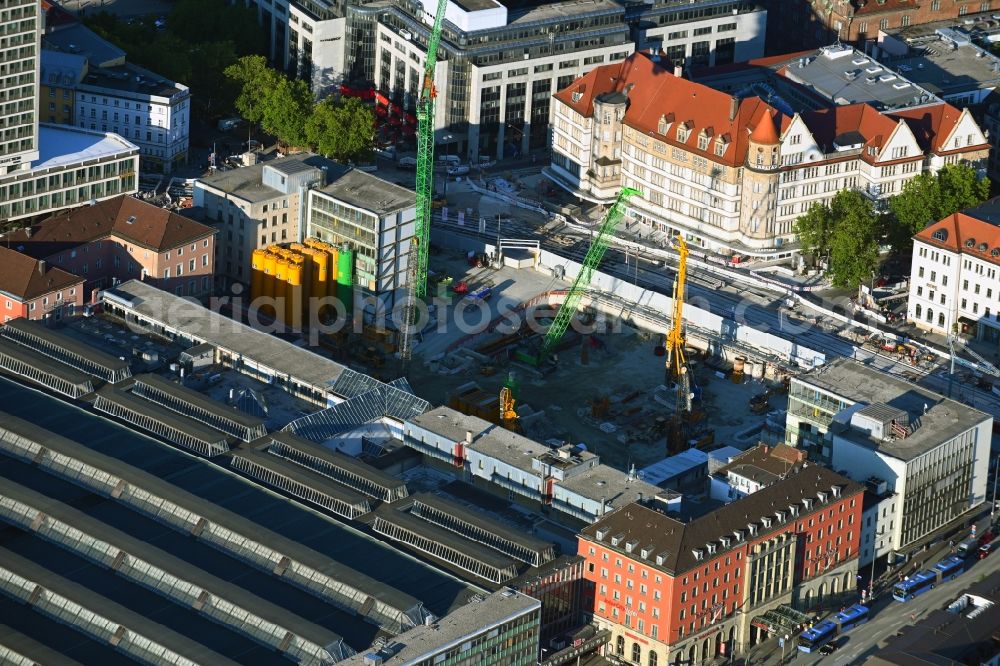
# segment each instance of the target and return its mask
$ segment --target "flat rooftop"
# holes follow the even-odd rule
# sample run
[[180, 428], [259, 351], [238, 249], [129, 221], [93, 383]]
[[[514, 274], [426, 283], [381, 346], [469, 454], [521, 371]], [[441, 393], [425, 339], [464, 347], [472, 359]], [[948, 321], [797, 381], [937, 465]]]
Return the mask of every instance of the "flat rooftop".
[[983, 412], [917, 386], [902, 379], [870, 368], [848, 358], [841, 357], [801, 375], [796, 380], [836, 395], [855, 403], [873, 404], [880, 403], [905, 411], [917, 426], [907, 438], [877, 442], [878, 451], [903, 460], [910, 460], [992, 417]]
[[118, 155], [137, 154], [140, 148], [116, 134], [92, 131], [63, 125], [53, 125], [42, 123], [39, 127], [39, 140], [40, 158], [32, 164], [31, 172], [42, 170], [81, 164], [91, 160], [99, 160]]
[[155, 73], [132, 64], [127, 63], [119, 66], [90, 69], [78, 85], [81, 90], [108, 90], [135, 95], [169, 98], [188, 94], [188, 88], [163, 77]]
[[640, 471], [640, 475], [643, 480], [654, 485], [673, 479], [698, 467], [707, 465], [708, 454], [695, 447], [646, 466]]
[[558, 486], [564, 488], [590, 500], [598, 502], [603, 500], [611, 507], [616, 508], [645, 497], [650, 498], [656, 495], [670, 492], [627, 473], [604, 464], [599, 464], [585, 471], [571, 476], [558, 482]]
[[78, 23], [45, 33], [42, 37], [42, 44], [44, 48], [56, 50], [86, 57], [91, 64], [96, 67], [123, 62], [126, 56], [125, 51], [104, 39], [81, 23]]
[[24, 318], [17, 318], [5, 324], [2, 334], [7, 338], [19, 343], [22, 335], [33, 341], [38, 340], [71, 357], [82, 359], [91, 364], [110, 374], [128, 369], [128, 362], [96, 349], [72, 336], [55, 330], [36, 320], [31, 320]]
[[355, 207], [370, 211], [382, 216], [415, 207], [416, 197], [413, 191], [357, 169], [352, 169], [339, 176], [330, 175], [328, 184], [318, 190]]
[[[500, 0], [501, 4], [508, 8], [508, 22], [515, 25], [533, 22], [580, 18], [592, 13], [625, 13], [623, 5], [612, 0], [568, 0], [553, 2], [546, 2], [542, 0]], [[611, 30], [612, 26], [606, 26], [604, 30]]]
[[476, 438], [466, 448], [497, 459], [518, 469], [533, 473], [533, 459], [551, 452], [550, 447], [523, 436], [497, 426]]
[[430, 410], [418, 416], [411, 418], [409, 422], [437, 435], [450, 439], [455, 442], [464, 441], [468, 432], [472, 433], [473, 438], [489, 430], [496, 428], [495, 424], [475, 416], [468, 415], [446, 406], [441, 406]]
[[285, 171], [286, 167], [294, 170], [297, 163], [319, 168], [327, 167], [327, 180], [334, 178], [339, 174], [346, 173], [347, 167], [319, 155], [307, 153], [301, 153], [262, 162], [253, 165], [225, 171], [220, 170], [209, 176], [201, 178], [196, 181], [252, 203], [258, 203], [289, 195], [263, 184], [263, 171], [265, 165]]
[[456, 610], [433, 625], [417, 627], [394, 638], [389, 645], [380, 649], [369, 649], [341, 662], [342, 666], [366, 666], [366, 655], [378, 653], [384, 666], [407, 666], [418, 663], [453, 646], [457, 646], [470, 636], [482, 633], [531, 612], [537, 612], [541, 606], [540, 602], [529, 596], [506, 589], [491, 595], [480, 601], [474, 601]]
[[[235, 423], [250, 429], [259, 429], [264, 423], [264, 419], [250, 415], [228, 405], [215, 401], [205, 394], [156, 374], [140, 374], [133, 377], [136, 384], [146, 385], [156, 390], [167, 393], [179, 401], [209, 412], [212, 416]], [[196, 414], [190, 413], [189, 418], [200, 420]]]
[[[908, 29], [895, 34], [909, 47], [905, 55], [880, 58], [881, 62], [902, 73], [910, 80], [938, 96], [948, 96], [984, 88], [994, 89], [1000, 81], [1000, 58], [972, 43], [968, 38], [953, 30], [943, 29], [944, 35], [934, 32], [906, 37]], [[958, 35], [954, 41], [949, 35]]]
[[138, 280], [132, 280], [118, 285], [104, 294], [106, 298], [111, 298], [115, 304], [122, 304], [142, 316], [159, 323], [168, 329], [209, 344], [271, 369], [279, 371], [317, 388], [326, 388], [344, 372], [345, 366], [309, 350], [292, 344], [274, 335], [260, 331], [202, 306]]
[[940, 102], [939, 98], [902, 75], [847, 45], [835, 45], [822, 48], [814, 56], [806, 56], [793, 60], [784, 70], [784, 76], [790, 80], [802, 85], [838, 105], [867, 103], [879, 110], [895, 110]]

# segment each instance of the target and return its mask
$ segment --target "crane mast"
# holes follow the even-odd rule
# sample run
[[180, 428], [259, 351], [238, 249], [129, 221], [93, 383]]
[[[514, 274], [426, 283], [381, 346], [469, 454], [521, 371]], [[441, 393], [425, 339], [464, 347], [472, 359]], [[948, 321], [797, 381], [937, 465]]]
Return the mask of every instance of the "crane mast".
[[448, 0], [439, 0], [428, 40], [427, 52], [422, 85], [417, 105], [418, 132], [417, 137], [416, 203], [415, 235], [418, 243], [417, 250], [416, 284], [412, 285], [413, 294], [417, 299], [426, 296], [429, 242], [433, 191], [434, 147], [434, 100], [437, 95], [434, 83], [434, 78], [443, 20]]
[[670, 331], [669, 329], [666, 342], [667, 352], [666, 367], [668, 378], [680, 379], [682, 375], [686, 374], [686, 360], [684, 354], [683, 314], [686, 277], [686, 265], [688, 254], [688, 250], [685, 240], [679, 235], [673, 239], [672, 243], [678, 252], [678, 266], [673, 291], [673, 308]]
[[584, 293], [592, 278], [593, 273], [601, 261], [608, 246], [608, 241], [624, 214], [625, 205], [631, 196], [643, 194], [634, 188], [623, 188], [619, 193], [615, 202], [602, 221], [600, 228], [586, 255], [581, 268], [557, 314], [547, 332], [537, 359], [538, 364], [542, 363], [564, 335], [578, 307]]

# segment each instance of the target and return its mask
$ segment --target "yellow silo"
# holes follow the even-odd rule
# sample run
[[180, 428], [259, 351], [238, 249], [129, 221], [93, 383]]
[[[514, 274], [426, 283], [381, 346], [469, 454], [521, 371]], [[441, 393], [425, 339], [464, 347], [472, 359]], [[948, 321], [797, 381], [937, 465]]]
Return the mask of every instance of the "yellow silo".
[[274, 286], [275, 286], [274, 296], [276, 301], [276, 318], [284, 321], [285, 309], [285, 305], [288, 295], [288, 272], [291, 264], [287, 259], [279, 258], [276, 263], [276, 269]]
[[254, 249], [252, 253], [251, 270], [251, 281], [250, 296], [251, 300], [260, 296], [263, 288], [265, 273], [264, 274], [266, 251], [259, 249]]
[[287, 275], [287, 285], [284, 322], [289, 326], [300, 329], [302, 324], [302, 295], [303, 289], [302, 284], [304, 260], [299, 254], [288, 260]]
[[337, 284], [339, 273], [338, 261], [339, 255], [338, 249], [328, 244], [326, 250], [330, 259], [330, 268], [328, 272], [328, 276], [327, 295], [333, 297], [338, 297]]
[[303, 243], [293, 242], [288, 245], [288, 249], [296, 253], [301, 254], [303, 250], [306, 247]]

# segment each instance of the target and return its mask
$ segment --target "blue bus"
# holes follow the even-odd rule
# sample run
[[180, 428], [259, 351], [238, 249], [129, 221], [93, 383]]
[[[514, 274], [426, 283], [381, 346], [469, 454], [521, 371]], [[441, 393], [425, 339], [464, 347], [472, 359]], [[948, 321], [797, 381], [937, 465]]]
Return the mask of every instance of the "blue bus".
[[867, 622], [869, 615], [869, 608], [860, 604], [855, 604], [837, 614], [834, 618], [834, 622], [839, 625], [840, 633], [845, 633], [859, 625]]
[[816, 651], [837, 635], [837, 626], [832, 620], [825, 620], [818, 623], [813, 627], [803, 632], [798, 639], [798, 650], [806, 653], [810, 653]]
[[906, 581], [899, 583], [893, 587], [893, 599], [899, 602], [905, 602], [932, 588], [939, 582], [946, 582], [952, 580], [964, 572], [964, 560], [956, 556], [951, 556], [933, 565], [931, 569], [919, 572]]
[[951, 556], [937, 563], [932, 567], [938, 574], [940, 582], [950, 581], [960, 575], [964, 570], [964, 560], [957, 556]]

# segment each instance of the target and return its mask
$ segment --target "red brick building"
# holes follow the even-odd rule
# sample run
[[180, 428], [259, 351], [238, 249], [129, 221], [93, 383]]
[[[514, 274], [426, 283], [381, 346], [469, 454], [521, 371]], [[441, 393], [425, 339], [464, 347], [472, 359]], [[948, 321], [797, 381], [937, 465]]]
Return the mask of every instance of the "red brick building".
[[64, 314], [70, 314], [83, 303], [84, 281], [71, 273], [48, 265], [44, 260], [39, 261], [8, 248], [0, 244], [0, 323], [19, 318], [41, 319], [48, 315], [59, 318]]
[[584, 608], [593, 607], [594, 623], [613, 632], [607, 649], [623, 661], [643, 666], [707, 663], [715, 657], [741, 651], [761, 640], [765, 632], [754, 625], [755, 619], [780, 606], [810, 606], [840, 604], [854, 594], [860, 538], [863, 487], [823, 467], [807, 465], [778, 482], [685, 524], [648, 504], [633, 503], [615, 511], [580, 532], [578, 554], [585, 558], [584, 574], [592, 600], [585, 600]]
[[1000, 11], [1000, 0], [838, 0], [831, 2], [800, 0], [765, 0], [764, 4], [768, 10], [768, 53], [778, 53], [790, 49], [815, 47], [830, 44], [837, 40], [858, 45], [868, 39], [877, 39], [879, 30], [891, 30], [933, 22], [951, 20], [980, 13]]
[[93, 292], [130, 279], [142, 279], [162, 289], [184, 296], [205, 297], [211, 293], [214, 274], [214, 228], [129, 196], [124, 195], [92, 205], [67, 210], [44, 220], [33, 226], [10, 233], [4, 240], [10, 247], [35, 259], [44, 259], [51, 265], [82, 277], [85, 281], [85, 299], [90, 299]]

